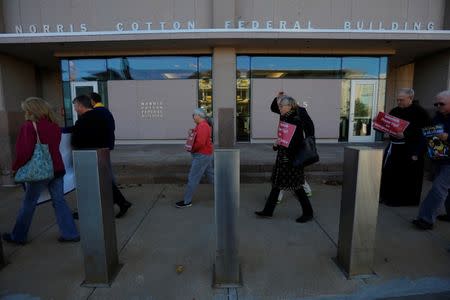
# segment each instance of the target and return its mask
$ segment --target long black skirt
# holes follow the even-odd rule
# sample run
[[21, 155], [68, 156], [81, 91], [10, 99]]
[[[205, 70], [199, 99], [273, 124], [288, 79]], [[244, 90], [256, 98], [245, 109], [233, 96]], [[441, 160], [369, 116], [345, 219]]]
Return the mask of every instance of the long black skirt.
[[413, 161], [405, 144], [393, 144], [389, 154], [389, 146], [386, 148], [383, 159], [383, 163], [380, 194], [381, 202], [390, 206], [415, 206], [420, 203], [422, 188], [424, 163], [423, 156], [420, 156], [417, 161]]
[[305, 181], [304, 172], [303, 167], [297, 167], [293, 166], [292, 160], [288, 157], [287, 150], [281, 147], [278, 151], [276, 161], [273, 169], [271, 178], [272, 186], [281, 190], [294, 190], [302, 189]]

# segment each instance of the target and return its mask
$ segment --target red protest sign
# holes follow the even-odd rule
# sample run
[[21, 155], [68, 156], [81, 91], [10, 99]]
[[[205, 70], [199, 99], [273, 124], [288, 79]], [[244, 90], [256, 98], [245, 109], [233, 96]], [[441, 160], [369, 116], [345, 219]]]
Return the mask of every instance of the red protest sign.
[[192, 151], [192, 147], [194, 143], [196, 135], [196, 131], [194, 129], [190, 129], [189, 132], [185, 145], [185, 150], [190, 152]]
[[291, 124], [281, 121], [279, 123], [277, 136], [278, 134], [277, 144], [281, 146], [288, 147], [290, 143], [296, 129], [296, 125]]
[[379, 112], [374, 122], [373, 127], [374, 129], [391, 134], [394, 134], [403, 133], [406, 128], [409, 124], [409, 122], [393, 116], [383, 112]]

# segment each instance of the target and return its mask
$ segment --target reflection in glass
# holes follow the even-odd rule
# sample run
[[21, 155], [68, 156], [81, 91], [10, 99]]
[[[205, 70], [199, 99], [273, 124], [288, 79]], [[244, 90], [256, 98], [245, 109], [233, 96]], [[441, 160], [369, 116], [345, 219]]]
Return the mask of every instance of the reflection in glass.
[[251, 84], [250, 75], [250, 56], [238, 56], [236, 60], [237, 77], [236, 80], [236, 133], [237, 141], [250, 141], [250, 82]]
[[63, 82], [65, 81], [69, 81], [69, 64], [68, 60], [61, 60], [60, 64], [61, 68], [61, 77]]
[[236, 126], [237, 130], [236, 135], [237, 141], [250, 141], [250, 117], [245, 117], [237, 116], [236, 119]]
[[194, 79], [198, 78], [197, 73], [198, 70], [196, 57], [190, 57], [176, 56], [172, 57], [162, 56], [152, 56], [150, 57], [132, 57], [124, 58], [126, 68], [125, 72], [129, 72], [130, 79], [137, 80], [153, 80], [176, 79]]
[[374, 84], [359, 84], [355, 86], [355, 100], [354, 119], [353, 136], [371, 136], [372, 118], [372, 112], [373, 98], [375, 95]]
[[107, 80], [108, 74], [106, 64], [106, 59], [78, 59], [76, 60], [70, 60], [69, 63], [70, 81], [94, 81]]
[[380, 65], [379, 78], [382, 79], [386, 79], [387, 73], [387, 61], [388, 63], [387, 57], [381, 57], [380, 60]]
[[198, 58], [198, 66], [199, 78], [212, 78], [212, 60], [211, 56], [201, 56], [199, 57]]
[[339, 136], [339, 141], [348, 141], [349, 121], [350, 108], [351, 86], [351, 81], [349, 80], [344, 80], [342, 81], [341, 102], [340, 113]]
[[283, 57], [261, 56], [256, 56], [251, 58], [252, 78], [340, 78], [341, 62], [341, 57]]
[[375, 79], [379, 77], [380, 65], [380, 59], [377, 57], [342, 57], [342, 69], [344, 77], [345, 78], [353, 79], [358, 78], [373, 78]]
[[207, 115], [211, 117], [213, 113], [212, 100], [212, 79], [210, 78], [201, 78], [203, 79], [199, 79], [199, 94], [198, 107], [204, 109], [207, 114]]
[[70, 82], [66, 81], [64, 81], [62, 85], [63, 89], [63, 94], [64, 114], [65, 126], [72, 126], [73, 124], [72, 108], [72, 104], [71, 91]]
[[199, 56], [198, 59], [198, 72], [199, 76], [198, 87], [198, 107], [203, 108], [209, 117], [212, 117], [213, 113], [212, 88], [212, 60], [211, 56]]

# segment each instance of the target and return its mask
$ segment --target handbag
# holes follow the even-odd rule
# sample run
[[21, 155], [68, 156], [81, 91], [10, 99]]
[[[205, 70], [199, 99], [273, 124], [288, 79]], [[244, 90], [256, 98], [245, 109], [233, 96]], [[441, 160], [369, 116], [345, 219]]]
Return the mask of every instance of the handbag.
[[15, 182], [33, 182], [45, 180], [52, 179], [54, 175], [53, 164], [49, 149], [47, 144], [43, 144], [41, 143], [37, 129], [36, 123], [33, 121], [33, 126], [36, 132], [37, 137], [37, 141], [34, 148], [33, 154], [31, 158], [26, 164], [19, 168], [15, 176]]
[[317, 150], [314, 136], [309, 136], [305, 138], [303, 143], [293, 161], [293, 165], [296, 167], [305, 167], [315, 163], [319, 161], [319, 156]]

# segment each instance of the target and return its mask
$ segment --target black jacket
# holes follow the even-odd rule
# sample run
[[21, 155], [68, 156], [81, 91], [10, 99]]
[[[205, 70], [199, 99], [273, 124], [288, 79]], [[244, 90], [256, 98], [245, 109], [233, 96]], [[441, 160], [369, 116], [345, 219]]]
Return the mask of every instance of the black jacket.
[[114, 127], [111, 126], [111, 120], [106, 112], [104, 111], [108, 109], [104, 109], [96, 108], [86, 112], [79, 117], [75, 124], [71, 129], [72, 135], [71, 143], [74, 149], [87, 149], [106, 148], [113, 149], [114, 145]]
[[422, 157], [425, 151], [426, 147], [423, 136], [422, 132], [422, 128], [431, 125], [431, 119], [428, 114], [420, 105], [413, 102], [413, 104], [408, 107], [404, 108], [396, 107], [391, 110], [389, 114], [404, 120], [411, 122], [410, 123], [404, 132], [404, 139], [399, 140], [391, 136], [391, 140], [395, 142], [404, 141], [408, 149], [409, 155], [416, 155]]
[[[289, 145], [288, 152], [289, 155], [292, 159], [299, 151], [303, 144], [305, 137], [314, 136], [315, 132], [314, 125], [312, 120], [308, 114], [305, 108], [299, 106], [295, 112], [286, 116], [280, 116], [280, 120], [297, 126], [291, 141]], [[280, 112], [277, 101], [276, 97], [271, 104], [271, 111], [275, 113], [280, 114]]]

